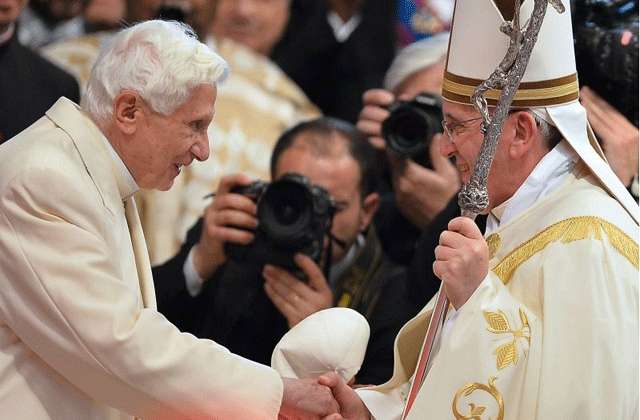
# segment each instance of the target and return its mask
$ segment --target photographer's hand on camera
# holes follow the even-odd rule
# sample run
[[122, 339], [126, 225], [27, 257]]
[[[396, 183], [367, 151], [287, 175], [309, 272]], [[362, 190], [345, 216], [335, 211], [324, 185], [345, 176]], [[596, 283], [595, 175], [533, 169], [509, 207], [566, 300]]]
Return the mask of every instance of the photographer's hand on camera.
[[363, 96], [363, 108], [359, 115], [356, 127], [363, 133], [368, 136], [369, 140], [374, 147], [381, 149], [385, 149], [385, 141], [382, 135], [382, 123], [390, 114], [387, 109], [395, 100], [394, 95], [389, 91], [382, 89], [372, 89], [365, 92]]
[[205, 280], [211, 277], [220, 266], [226, 262], [227, 258], [224, 251], [224, 244], [228, 242], [246, 245], [253, 240], [254, 234], [246, 229], [253, 229], [257, 228], [256, 205], [248, 196], [229, 192], [235, 187], [248, 185], [253, 181], [250, 177], [240, 174], [222, 177], [215, 198], [205, 211], [202, 233], [199, 241], [194, 248], [193, 260], [195, 269], [199, 276]]
[[402, 158], [389, 153], [388, 157], [391, 165], [393, 187], [397, 205], [404, 216], [416, 226], [422, 229], [426, 227], [447, 205], [460, 188], [460, 180], [454, 165], [445, 157], [440, 154], [440, 141], [446, 141], [442, 134], [438, 134], [433, 137], [429, 151], [433, 170], [424, 167], [409, 159]]
[[638, 171], [638, 159], [640, 135], [637, 128], [623, 115], [591, 89], [586, 86], [580, 90], [581, 103], [586, 109], [589, 122], [600, 141], [606, 157], [614, 172], [618, 176], [625, 186], [629, 186]]
[[322, 271], [314, 261], [306, 255], [299, 253], [293, 258], [296, 264], [306, 276], [306, 283], [297, 278], [290, 272], [281, 268], [268, 264], [264, 266], [263, 275], [265, 280], [264, 287], [266, 293], [276, 307], [286, 318], [290, 328], [308, 316], [323, 309], [333, 307], [333, 294]]

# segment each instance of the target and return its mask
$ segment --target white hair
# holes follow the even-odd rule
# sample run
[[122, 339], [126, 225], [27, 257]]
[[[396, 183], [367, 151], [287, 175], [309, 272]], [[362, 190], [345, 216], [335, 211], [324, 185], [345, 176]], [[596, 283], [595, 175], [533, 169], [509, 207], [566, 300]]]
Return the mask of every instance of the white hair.
[[395, 90], [407, 77], [418, 71], [436, 64], [442, 60], [447, 53], [449, 33], [442, 33], [430, 37], [410, 44], [398, 52], [385, 75], [384, 84], [385, 89], [391, 91]]
[[224, 80], [228, 72], [228, 66], [224, 59], [198, 40], [190, 27], [181, 23], [156, 20], [149, 20], [120, 31], [101, 52], [93, 67], [82, 102], [82, 107], [99, 125], [111, 119], [113, 111], [113, 99], [124, 90], [136, 91], [154, 111], [164, 115], [170, 115], [189, 98], [193, 88], [203, 84], [213, 85]]

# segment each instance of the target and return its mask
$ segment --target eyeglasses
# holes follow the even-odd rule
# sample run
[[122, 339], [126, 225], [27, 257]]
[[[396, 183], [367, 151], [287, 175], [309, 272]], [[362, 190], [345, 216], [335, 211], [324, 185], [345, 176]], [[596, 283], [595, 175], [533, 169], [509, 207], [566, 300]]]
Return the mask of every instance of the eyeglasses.
[[447, 135], [452, 142], [456, 136], [457, 137], [463, 134], [467, 127], [466, 125], [475, 121], [482, 120], [482, 116], [474, 118], [458, 122], [448, 122], [444, 120], [441, 121], [442, 126], [444, 131]]

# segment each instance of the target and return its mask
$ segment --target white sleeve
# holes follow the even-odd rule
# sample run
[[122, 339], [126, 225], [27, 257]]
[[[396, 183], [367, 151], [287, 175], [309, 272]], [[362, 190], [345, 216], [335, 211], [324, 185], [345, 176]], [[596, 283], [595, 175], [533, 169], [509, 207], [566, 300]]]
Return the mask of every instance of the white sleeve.
[[191, 296], [195, 297], [200, 294], [204, 281], [199, 275], [195, 269], [193, 256], [195, 247], [192, 247], [185, 261], [183, 268], [183, 272], [185, 279], [186, 288]]
[[406, 382], [399, 387], [385, 393], [368, 388], [356, 389], [356, 392], [370, 412], [374, 420], [400, 420], [401, 418], [405, 403], [409, 390], [410, 382]]

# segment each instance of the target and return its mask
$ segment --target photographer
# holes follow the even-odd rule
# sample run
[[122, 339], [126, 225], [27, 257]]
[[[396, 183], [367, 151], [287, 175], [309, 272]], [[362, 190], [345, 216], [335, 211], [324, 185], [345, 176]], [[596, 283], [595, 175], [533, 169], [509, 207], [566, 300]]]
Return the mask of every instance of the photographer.
[[444, 60], [448, 37], [443, 34], [410, 45], [401, 51], [395, 59], [385, 78], [385, 89], [373, 89], [366, 92], [363, 98], [364, 106], [360, 114], [357, 127], [368, 136], [372, 144], [382, 150], [386, 150], [388, 165], [385, 179], [389, 182], [382, 186], [381, 209], [376, 216], [376, 225], [384, 248], [394, 260], [402, 264], [408, 264], [413, 256], [414, 246], [421, 230], [427, 227], [436, 215], [441, 212], [460, 187], [458, 176], [454, 167], [448, 160], [440, 155], [438, 146], [440, 135], [432, 133], [441, 131], [440, 121], [442, 117], [440, 109], [431, 109], [431, 138], [414, 135], [411, 140], [424, 146], [411, 156], [403, 156], [387, 146], [383, 134], [383, 125], [391, 115], [390, 108], [400, 101], [409, 101], [424, 92], [437, 98], [441, 89]]
[[[294, 173], [307, 177], [314, 188], [324, 188], [332, 198], [335, 208], [330, 235], [322, 235], [321, 258], [315, 259], [301, 251], [294, 256], [294, 270], [260, 262], [276, 248], [258, 238], [266, 225], [278, 223], [257, 215], [269, 192], [264, 192], [257, 206], [251, 197], [238, 191], [254, 185], [247, 176], [235, 175], [224, 177], [214, 201], [207, 209], [205, 215], [189, 233], [178, 256], [154, 270], [159, 309], [180, 328], [201, 337], [213, 338], [234, 352], [261, 363], [268, 364], [274, 347], [287, 330], [310, 314], [332, 306], [350, 307], [366, 317], [371, 327], [371, 337], [362, 368], [357, 377], [359, 383], [382, 383], [392, 374], [393, 340], [400, 327], [410, 316], [405, 298], [404, 271], [389, 261], [382, 252], [375, 231], [369, 227], [378, 206], [378, 195], [375, 190], [378, 177], [376, 153], [364, 137], [350, 124], [329, 118], [322, 118], [302, 123], [285, 132], [278, 141], [271, 158], [272, 183], [266, 191]], [[244, 258], [230, 258], [230, 244], [245, 245]], [[331, 253], [328, 279], [323, 272], [329, 248]], [[296, 193], [272, 203], [275, 207], [297, 197]]]
[[636, 199], [638, 198], [638, 151], [639, 147], [638, 120], [638, 0], [583, 0], [572, 2], [574, 35], [577, 71], [580, 77], [580, 101], [587, 111], [588, 119], [608, 161], [615, 173]]

